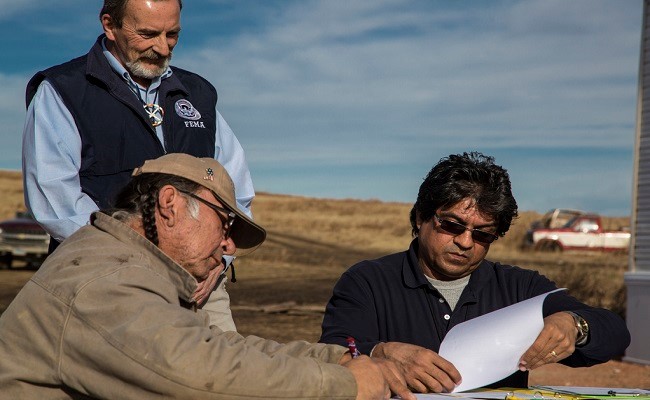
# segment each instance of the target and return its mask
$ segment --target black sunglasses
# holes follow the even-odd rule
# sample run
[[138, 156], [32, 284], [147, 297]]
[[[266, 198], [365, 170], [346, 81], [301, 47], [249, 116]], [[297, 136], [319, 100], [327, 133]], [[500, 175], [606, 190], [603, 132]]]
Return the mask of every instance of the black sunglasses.
[[[208, 201], [193, 193], [184, 190], [178, 189], [180, 192], [185, 194], [201, 202], [216, 212], [222, 222], [224, 234], [224, 238], [227, 239], [230, 237], [232, 225], [233, 225], [236, 217], [235, 213], [226, 209], [216, 205]], [[227, 214], [227, 218], [224, 220], [221, 213]]]
[[498, 239], [497, 235], [492, 233], [477, 229], [471, 229], [459, 223], [444, 219], [442, 219], [435, 214], [434, 215], [435, 219], [437, 220], [440, 225], [441, 229], [449, 233], [457, 236], [463, 234], [465, 231], [470, 230], [472, 239], [475, 241], [488, 244], [493, 242]]

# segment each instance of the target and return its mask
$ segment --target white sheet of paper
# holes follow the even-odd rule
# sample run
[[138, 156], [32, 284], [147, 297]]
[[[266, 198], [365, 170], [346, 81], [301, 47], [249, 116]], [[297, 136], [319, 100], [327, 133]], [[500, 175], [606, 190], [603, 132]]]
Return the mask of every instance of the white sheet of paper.
[[467, 321], [453, 327], [447, 334], [440, 346], [439, 355], [454, 364], [462, 378], [462, 383], [455, 389], [454, 393], [478, 388], [493, 383], [510, 375], [518, 370], [519, 359], [535, 340], [543, 328], [543, 316], [542, 309], [544, 300], [547, 295], [564, 289], [557, 290], [540, 295]]

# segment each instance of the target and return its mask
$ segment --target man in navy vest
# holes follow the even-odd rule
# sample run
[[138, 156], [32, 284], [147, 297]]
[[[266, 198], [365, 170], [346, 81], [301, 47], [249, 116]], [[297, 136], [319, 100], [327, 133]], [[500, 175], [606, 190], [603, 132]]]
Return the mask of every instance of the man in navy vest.
[[[215, 88], [199, 75], [168, 65], [179, 37], [182, 0], [105, 0], [100, 16], [103, 33], [86, 55], [37, 73], [27, 85], [26, 100], [28, 107], [23, 140], [23, 170], [26, 206], [52, 237], [51, 249], [89, 221], [90, 214], [99, 209], [110, 208], [112, 199], [129, 180], [131, 171], [146, 160], [157, 158], [168, 153], [186, 153], [198, 157], [213, 157], [221, 163], [233, 179], [238, 207], [249, 216], [254, 190], [242, 147], [226, 122], [216, 109], [217, 95]], [[194, 298], [202, 305], [208, 297], [213, 298], [205, 306], [211, 313], [212, 322], [225, 330], [236, 330], [230, 311], [223, 273], [231, 260], [224, 260], [222, 267], [214, 270], [209, 279], [201, 282]]]

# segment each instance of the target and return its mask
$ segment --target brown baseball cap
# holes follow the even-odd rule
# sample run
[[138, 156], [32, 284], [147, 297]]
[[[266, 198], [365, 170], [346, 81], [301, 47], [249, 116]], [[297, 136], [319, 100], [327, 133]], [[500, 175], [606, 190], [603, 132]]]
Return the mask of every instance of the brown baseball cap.
[[226, 209], [235, 213], [237, 217], [232, 227], [231, 236], [236, 247], [235, 256], [242, 256], [255, 250], [265, 240], [266, 231], [238, 209], [235, 198], [234, 185], [228, 173], [220, 163], [212, 158], [198, 158], [187, 154], [177, 153], [171, 153], [155, 159], [146, 161], [142, 166], [135, 169], [132, 176], [148, 173], [162, 173], [181, 177], [197, 183], [210, 190]]

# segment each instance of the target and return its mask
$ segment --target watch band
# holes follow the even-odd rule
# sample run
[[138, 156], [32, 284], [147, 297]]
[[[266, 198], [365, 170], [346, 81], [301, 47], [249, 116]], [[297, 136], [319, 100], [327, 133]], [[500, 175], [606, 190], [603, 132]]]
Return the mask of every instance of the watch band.
[[573, 319], [578, 332], [576, 339], [575, 345], [580, 346], [584, 345], [587, 341], [589, 336], [589, 326], [586, 320], [582, 317], [574, 312], [570, 311], [565, 311], [571, 315]]

